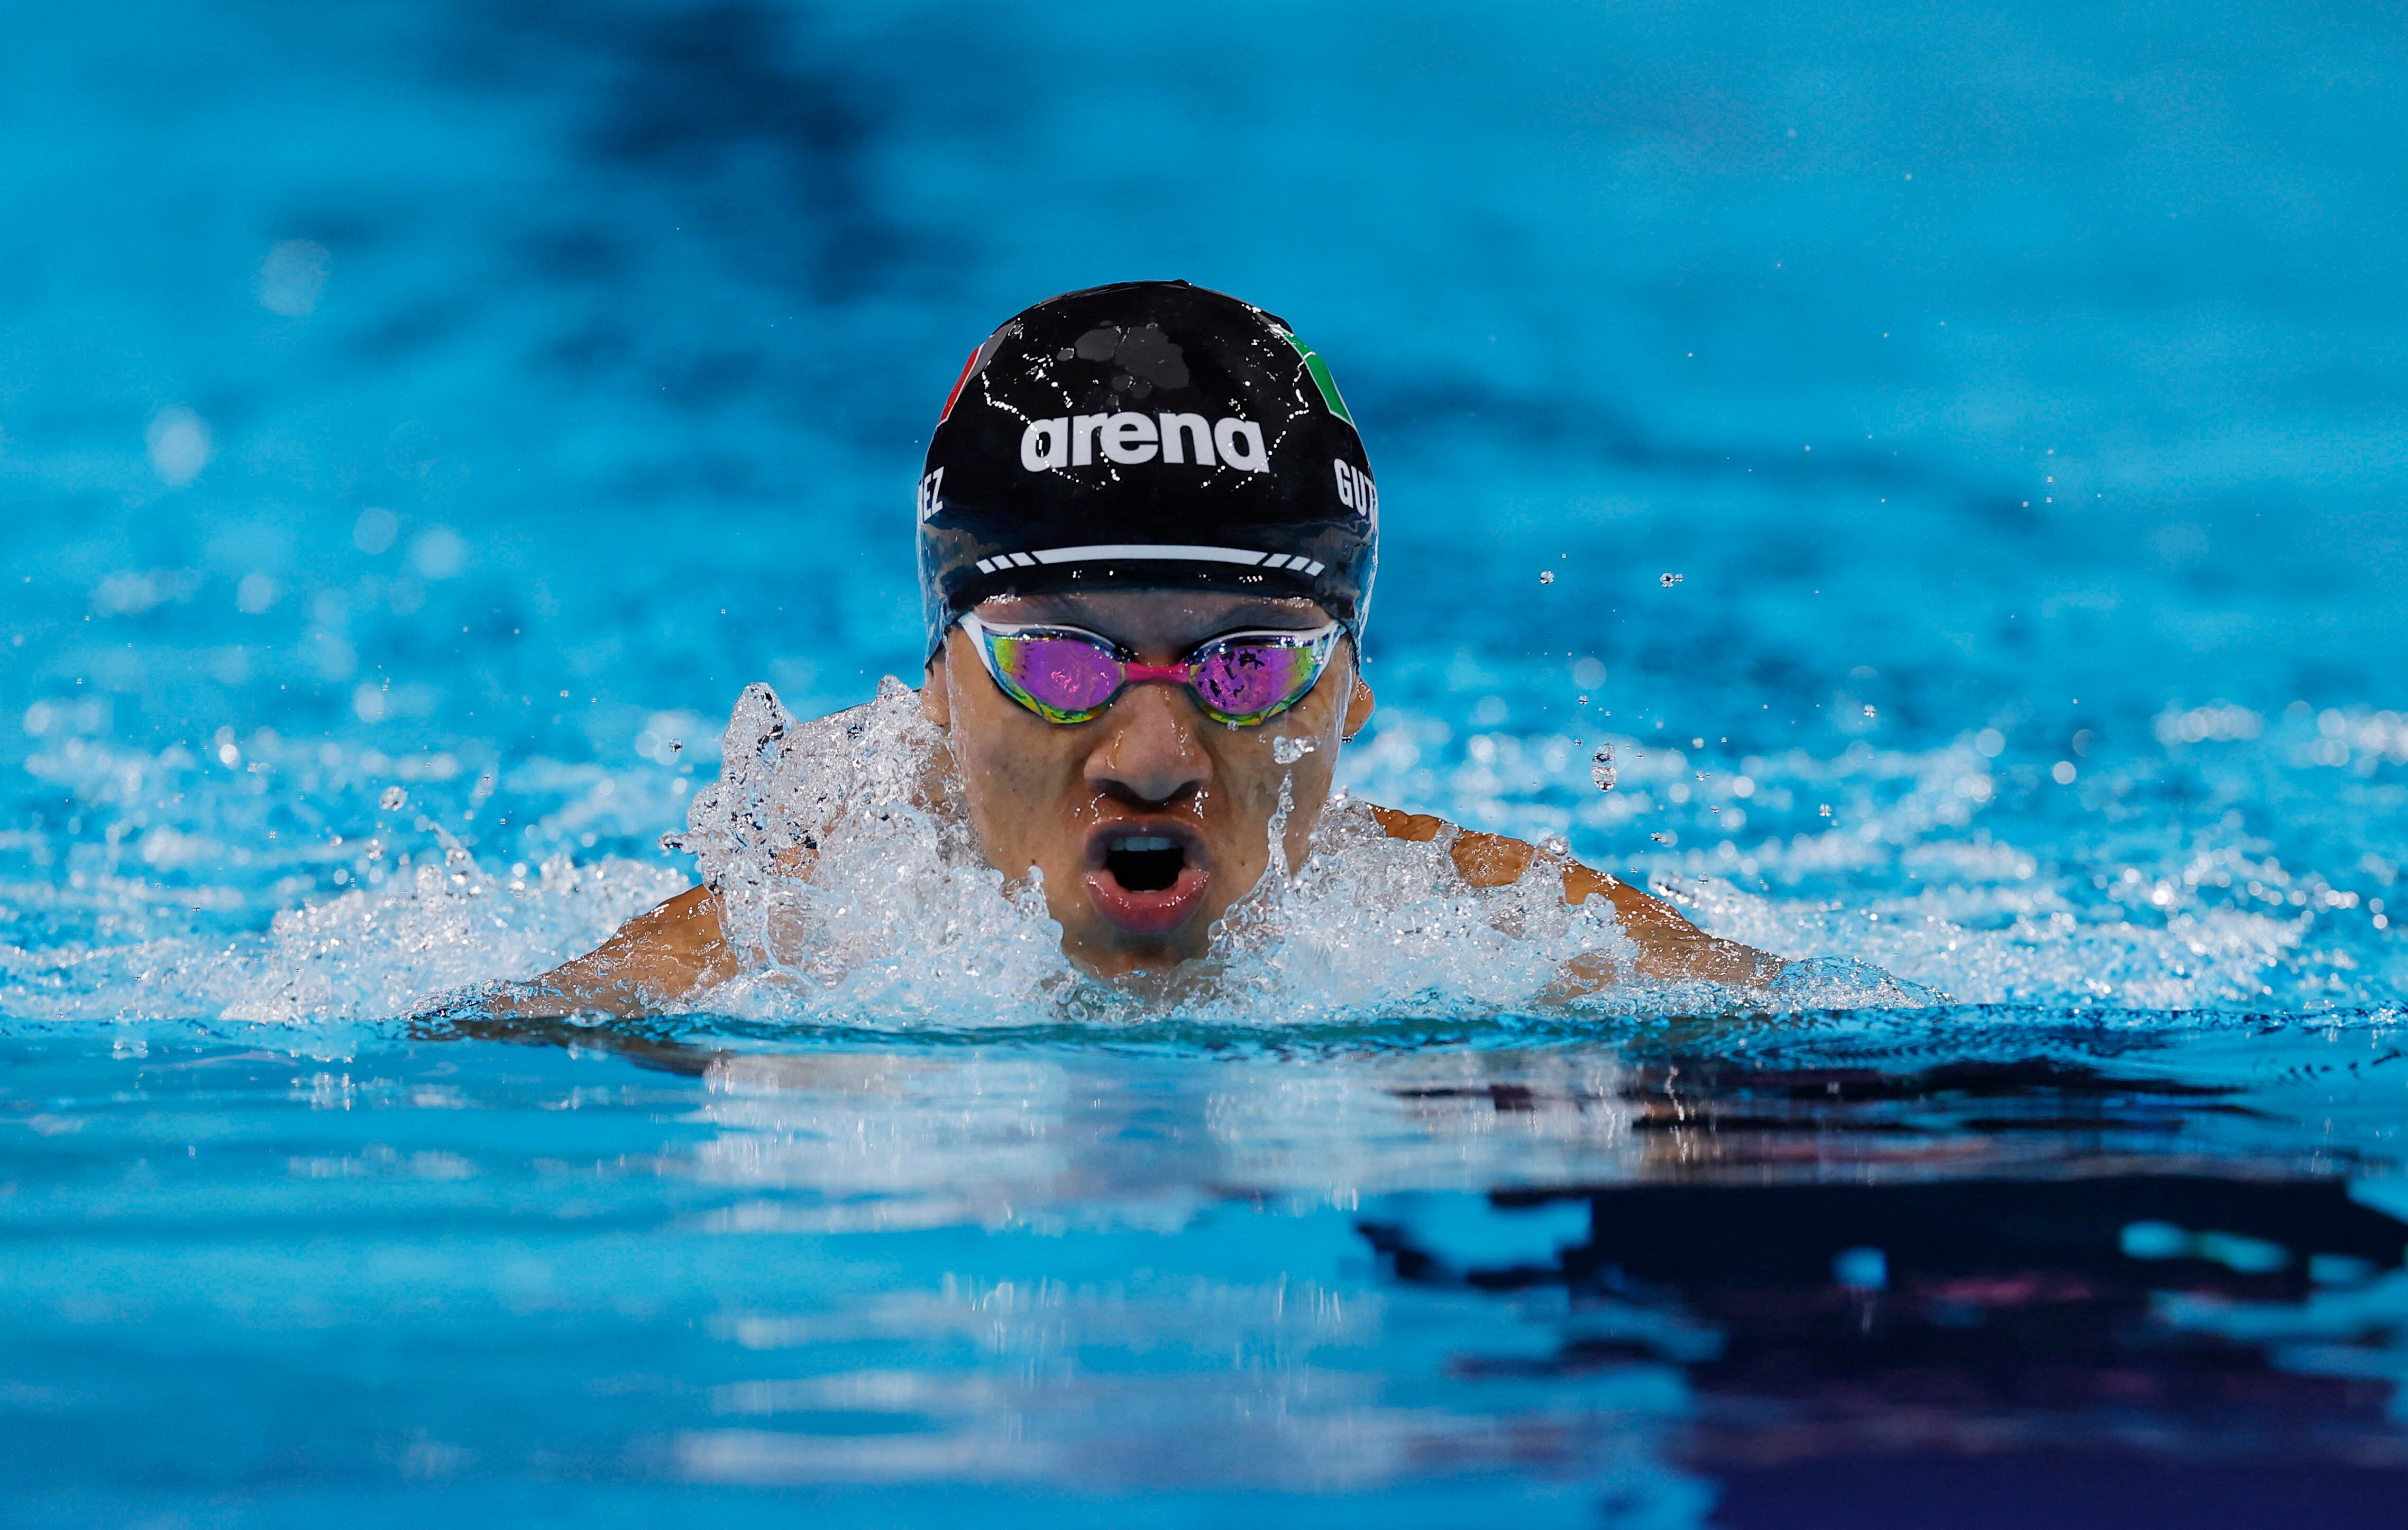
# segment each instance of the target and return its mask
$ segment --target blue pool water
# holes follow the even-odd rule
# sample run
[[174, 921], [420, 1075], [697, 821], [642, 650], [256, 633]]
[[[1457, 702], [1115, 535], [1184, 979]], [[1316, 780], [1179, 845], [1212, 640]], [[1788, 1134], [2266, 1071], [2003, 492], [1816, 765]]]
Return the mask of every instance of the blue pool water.
[[[2408, 1480], [2408, 1203], [2398, 877], [2408, 863], [2407, 308], [2394, 19], [2334, 7], [1121, 7], [249, 4], [29, 12], [0, 57], [0, 1471], [14, 1521], [43, 1524], [1059, 1522], [1698, 1525], [2392, 1523]], [[856, 704], [917, 660], [909, 503], [928, 421], [972, 342], [1037, 296], [1125, 276], [1186, 276], [1280, 311], [1334, 362], [1380, 473], [1387, 540], [1368, 654], [1382, 710], [1340, 776], [1360, 795], [1535, 836], [1657, 888], [1710, 928], [1814, 964], [1772, 996], [1631, 995], [1570, 1010], [1496, 1000], [1492, 952], [1438, 953], [1407, 992], [1261, 985], [1259, 1004], [1147, 1019], [941, 994], [523, 1032], [408, 1019], [468, 984], [542, 969], [691, 879], [658, 836], [681, 825], [741, 687], [762, 679], [798, 715]]]

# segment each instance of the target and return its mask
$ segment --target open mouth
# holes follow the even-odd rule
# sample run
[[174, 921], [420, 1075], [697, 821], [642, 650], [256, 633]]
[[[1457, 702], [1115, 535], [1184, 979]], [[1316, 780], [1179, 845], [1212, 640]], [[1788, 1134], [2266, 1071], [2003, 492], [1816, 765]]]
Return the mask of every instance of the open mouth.
[[1155, 936], [1170, 934], [1198, 910], [1209, 878], [1200, 842], [1184, 825], [1120, 823], [1101, 826], [1090, 837], [1086, 883], [1096, 908], [1112, 923], [1130, 934]]
[[1173, 887], [1186, 861], [1185, 846], [1168, 836], [1152, 834], [1131, 834], [1118, 836], [1107, 844], [1104, 867], [1127, 892], [1158, 892]]

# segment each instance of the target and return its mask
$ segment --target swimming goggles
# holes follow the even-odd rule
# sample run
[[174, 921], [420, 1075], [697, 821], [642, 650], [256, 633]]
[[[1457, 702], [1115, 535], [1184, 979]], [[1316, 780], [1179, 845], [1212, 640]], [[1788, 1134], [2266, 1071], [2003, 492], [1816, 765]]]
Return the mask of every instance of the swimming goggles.
[[1048, 722], [1068, 726], [1099, 717], [1132, 683], [1165, 682], [1182, 684], [1207, 717], [1233, 727], [1257, 725], [1293, 707], [1313, 689], [1342, 631], [1340, 622], [1309, 631], [1268, 630], [1230, 633], [1210, 639], [1170, 665], [1137, 664], [1122, 647], [1098, 635], [1060, 625], [995, 626], [965, 612], [958, 620], [994, 681], [1007, 695]]

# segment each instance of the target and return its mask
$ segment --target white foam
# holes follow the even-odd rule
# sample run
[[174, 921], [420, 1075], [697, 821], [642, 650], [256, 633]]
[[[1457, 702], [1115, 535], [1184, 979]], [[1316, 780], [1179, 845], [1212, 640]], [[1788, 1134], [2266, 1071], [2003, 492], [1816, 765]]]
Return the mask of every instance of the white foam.
[[[1577, 908], [1563, 903], [1557, 879], [1540, 871], [1507, 888], [1472, 890], [1455, 873], [1446, 838], [1418, 844], [1388, 837], [1360, 804], [1340, 794], [1320, 819], [1305, 863], [1291, 870], [1281, 853], [1285, 809], [1271, 826], [1272, 868], [1222, 920], [1211, 956], [1167, 976], [1107, 982], [1085, 976], [1065, 956], [1035, 876], [1010, 881], [983, 862], [961, 805], [938, 765], [939, 744], [910, 691], [891, 679], [867, 707], [798, 724], [765, 685], [748, 689], [729, 724], [721, 779], [696, 795], [678, 847], [692, 851], [724, 900], [726, 929], [755, 972], [699, 1001], [750, 1016], [877, 1026], [1180, 1018], [1237, 1023], [1327, 1022], [1392, 1016], [1469, 1016], [1581, 1008], [1626, 1009], [1705, 1001], [1719, 1008], [1752, 997], [1641, 984], [1575, 1000], [1559, 993], [1565, 962], [1587, 954], [1627, 964], [1638, 953], [1601, 898]], [[1914, 995], [1850, 970], [1832, 1002], [1899, 1003]]]
[[36, 950], [0, 946], [0, 1014], [47, 1022], [113, 1022], [198, 1019], [289, 1025], [381, 1020], [409, 1015], [465, 987], [502, 978], [529, 977], [594, 946], [622, 921], [681, 888], [684, 879], [664, 867], [618, 859], [580, 867], [560, 857], [516, 889], [489, 874], [460, 851], [448, 866], [422, 863], [378, 888], [354, 891], [279, 913], [267, 931], [215, 938], [176, 936], [122, 942], [74, 941]]
[[[1686, 789], [1688, 822], [1734, 820], [1736, 808], [1792, 824], [1823, 799], [1841, 806], [1815, 832], [1684, 844], [1646, 858], [1650, 885], [1710, 931], [1800, 961], [1761, 993], [1639, 983], [1568, 998], [1555, 986], [1569, 957], [1632, 954], [1606, 908], [1563, 907], [1549, 875], [1490, 892], [1464, 887], [1443, 842], [1394, 841], [1344, 793], [1334, 798], [1302, 865], [1274, 871], [1224, 920], [1212, 956], [1168, 977], [1104, 983], [1072, 965], [1034, 879], [1010, 880], [985, 865], [912, 692], [890, 679], [867, 706], [798, 723], [766, 686], [746, 691], [730, 719], [720, 774], [691, 799], [682, 847], [720, 888], [730, 934], [754, 969], [691, 1008], [771, 1023], [957, 1028], [1159, 1018], [1253, 1026], [1531, 1015], [1613, 1022], [1676, 1011], [1830, 1010], [1955, 1003], [2186, 1011], [2337, 1013], [2397, 1002], [2392, 942], [2366, 938], [2377, 910], [2310, 868], [2280, 866], [2233, 815], [2178, 836], [2126, 806], [2147, 787], [2091, 772], [2102, 846], [2094, 859], [2062, 865], [2014, 837], [2056, 822], [2015, 817], [1981, 786], [2002, 775], [1976, 747], [1749, 757], [1722, 767], [1626, 739], [1620, 787], [1599, 794], [1586, 776], [1596, 744], [1478, 735], [1453, 775], [1406, 800], [1490, 814], [1489, 823], [1542, 837], [1557, 802], [1572, 833], [1600, 832], [1585, 816]], [[28, 762], [84, 828], [30, 827], [1, 837], [13, 944], [0, 944], [0, 1013], [14, 1022], [159, 1020], [327, 1027], [407, 1015], [483, 982], [532, 976], [594, 946], [624, 919], [690, 883], [671, 866], [609, 856], [577, 862], [575, 846], [655, 828], [686, 765], [463, 765], [449, 755], [351, 760], [263, 735], [209, 751], [138, 753], [66, 738]], [[1428, 767], [1443, 730], [1392, 710], [1385, 736], [1344, 760], [1354, 787], [1396, 798]], [[498, 854], [480, 860], [438, 825], [499, 815], [525, 828], [487, 837]], [[346, 833], [273, 834], [272, 825], [314, 820]]]

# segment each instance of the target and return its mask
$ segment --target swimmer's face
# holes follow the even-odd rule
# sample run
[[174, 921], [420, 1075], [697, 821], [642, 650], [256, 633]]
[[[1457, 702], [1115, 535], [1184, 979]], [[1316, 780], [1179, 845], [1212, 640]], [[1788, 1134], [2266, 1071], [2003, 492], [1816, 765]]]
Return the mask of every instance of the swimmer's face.
[[[955, 627], [929, 668], [922, 697], [928, 716], [945, 733], [974, 825], [990, 864], [1010, 878], [1040, 869], [1051, 915], [1063, 926], [1068, 952], [1108, 977], [1167, 966], [1205, 954], [1211, 924], [1257, 882], [1268, 865], [1268, 828], [1286, 781], [1294, 803], [1283, 839], [1290, 865], [1299, 865], [1328, 794], [1340, 742], [1370, 717], [1373, 695], [1357, 675], [1351, 643], [1341, 640], [1311, 692], [1293, 708], [1258, 725], [1233, 727], [1207, 717], [1182, 685], [1133, 683], [1096, 719], [1073, 724], [1050, 723], [1002, 693], [982, 665], [969, 635]], [[1329, 620], [1314, 602], [1196, 592], [1120, 592], [1088, 594], [998, 597], [976, 608], [987, 624], [1058, 624], [1114, 639], [1144, 664], [1171, 665], [1214, 636], [1240, 631], [1319, 629]]]

